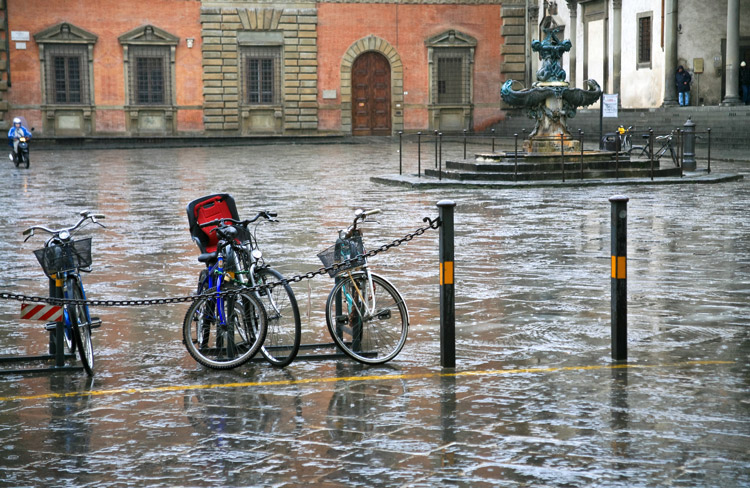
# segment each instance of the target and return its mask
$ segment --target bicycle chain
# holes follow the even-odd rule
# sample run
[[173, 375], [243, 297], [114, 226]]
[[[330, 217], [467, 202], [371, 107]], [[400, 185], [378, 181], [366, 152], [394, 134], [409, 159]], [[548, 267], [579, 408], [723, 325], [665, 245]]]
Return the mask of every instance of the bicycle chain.
[[45, 303], [53, 305], [63, 305], [67, 304], [84, 305], [95, 307], [147, 306], [191, 302], [207, 297], [224, 297], [245, 292], [253, 292], [263, 289], [272, 289], [277, 286], [285, 286], [291, 283], [296, 283], [337, 270], [363, 258], [369, 258], [410, 241], [423, 234], [430, 229], [436, 229], [442, 225], [440, 218], [432, 219], [424, 216], [423, 221], [428, 224], [405, 236], [364, 253], [327, 267], [322, 267], [317, 270], [294, 276], [294, 277], [251, 287], [232, 288], [224, 291], [179, 297], [133, 300], [92, 300], [68, 299], [49, 297], [28, 296], [19, 294], [0, 292], [0, 299], [36, 303]]

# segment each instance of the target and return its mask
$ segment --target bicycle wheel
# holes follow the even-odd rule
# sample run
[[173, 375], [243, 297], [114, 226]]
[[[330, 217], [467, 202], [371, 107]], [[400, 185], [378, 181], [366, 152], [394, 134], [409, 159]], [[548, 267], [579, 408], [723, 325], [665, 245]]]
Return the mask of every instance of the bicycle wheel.
[[[366, 272], [348, 273], [340, 278], [329, 295], [326, 305], [326, 319], [329, 332], [339, 348], [350, 357], [360, 362], [368, 364], [379, 364], [387, 362], [396, 356], [404, 346], [408, 332], [408, 312], [403, 299], [393, 285], [380, 276], [372, 274], [372, 290], [368, 285]], [[338, 313], [336, 303], [339, 293], [341, 297], [341, 309]], [[372, 305], [373, 293], [375, 302], [374, 310], [369, 309]]]
[[[279, 367], [284, 367], [291, 363], [297, 355], [300, 346], [301, 334], [301, 322], [297, 302], [290, 284], [276, 286], [271, 289], [262, 289], [255, 293], [265, 308], [267, 319], [267, 330], [266, 339], [261, 349], [262, 354], [270, 364]], [[269, 268], [263, 268], [256, 271], [254, 279], [256, 284], [259, 285], [280, 281], [284, 277], [276, 270]]]
[[[93, 348], [91, 336], [91, 326], [87, 306], [84, 304], [73, 304], [69, 306], [69, 317], [72, 325], [73, 333], [80, 358], [84, 369], [90, 376], [94, 374], [94, 363]], [[69, 278], [67, 286], [68, 294], [66, 295], [77, 300], [83, 300], [84, 298], [81, 286], [75, 278]]]
[[[188, 310], [183, 323], [183, 339], [189, 353], [198, 362], [204, 366], [214, 369], [230, 369], [241, 365], [250, 360], [259, 350], [265, 339], [267, 322], [264, 308], [256, 298], [244, 291], [219, 299], [212, 297], [202, 297], [193, 302]], [[203, 337], [205, 328], [213, 331], [207, 344], [197, 339]]]

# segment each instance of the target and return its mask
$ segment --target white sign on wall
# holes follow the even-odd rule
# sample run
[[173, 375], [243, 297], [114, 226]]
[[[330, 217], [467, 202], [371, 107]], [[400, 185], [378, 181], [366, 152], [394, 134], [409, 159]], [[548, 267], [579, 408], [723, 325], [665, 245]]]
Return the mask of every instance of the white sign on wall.
[[618, 94], [602, 94], [602, 117], [618, 117]]
[[30, 39], [30, 35], [29, 31], [11, 31], [11, 40], [14, 41], [29, 41]]

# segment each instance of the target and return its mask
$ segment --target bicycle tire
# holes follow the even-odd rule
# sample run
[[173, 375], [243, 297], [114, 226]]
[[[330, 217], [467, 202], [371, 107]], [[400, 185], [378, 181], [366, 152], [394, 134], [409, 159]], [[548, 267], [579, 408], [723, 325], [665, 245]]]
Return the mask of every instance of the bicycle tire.
[[[84, 369], [89, 376], [93, 376], [94, 372], [94, 365], [93, 346], [91, 336], [91, 326], [87, 311], [86, 305], [82, 304], [71, 304], [68, 311], [79, 356]], [[70, 277], [67, 282], [68, 295], [77, 300], [84, 300], [83, 293], [77, 279]]]
[[[263, 289], [256, 292], [256, 296], [261, 302], [265, 308], [267, 319], [267, 328], [266, 339], [261, 349], [261, 353], [270, 364], [277, 367], [284, 367], [290, 364], [295, 358], [299, 350], [301, 338], [301, 321], [297, 302], [290, 284], [278, 285], [271, 289]], [[283, 279], [283, 275], [272, 268], [262, 268], [256, 271], [254, 278], [256, 285], [279, 281]]]
[[[202, 297], [193, 302], [187, 311], [183, 324], [183, 340], [190, 355], [199, 363], [211, 369], [232, 369], [249, 361], [259, 350], [265, 339], [267, 323], [264, 307], [255, 297], [246, 292], [239, 292], [219, 300], [215, 297]], [[199, 326], [213, 328], [212, 344], [199, 346], [197, 341]], [[227, 318], [224, 324], [219, 323], [220, 314]]]
[[[363, 308], [357, 304], [360, 297], [368, 301], [370, 291], [367, 286], [367, 277], [365, 271], [344, 274], [330, 292], [326, 305], [326, 321], [330, 335], [338, 347], [351, 358], [364, 364], [382, 364], [394, 358], [404, 346], [408, 334], [409, 318], [405, 302], [394, 286], [384, 278], [371, 273], [375, 296], [376, 312], [370, 316], [362, 313]], [[346, 307], [345, 313], [336, 316], [336, 297], [343, 288], [342, 307]], [[355, 291], [346, 298], [347, 288]]]

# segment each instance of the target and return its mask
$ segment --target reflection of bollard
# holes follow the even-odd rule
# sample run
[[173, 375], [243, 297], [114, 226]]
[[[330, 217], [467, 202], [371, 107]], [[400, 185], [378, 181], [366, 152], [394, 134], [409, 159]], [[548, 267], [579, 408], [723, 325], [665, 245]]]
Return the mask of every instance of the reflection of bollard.
[[688, 171], [695, 171], [697, 166], [695, 156], [695, 124], [690, 116], [684, 125], [683, 142], [684, 151], [683, 154], [683, 170]]
[[627, 244], [626, 236], [627, 224], [627, 204], [629, 197], [618, 195], [610, 198], [611, 206], [611, 344], [612, 360], [627, 360]]
[[442, 200], [437, 203], [440, 221], [439, 240], [440, 274], [440, 359], [441, 367], [448, 368], [455, 368], [455, 298], [454, 275], [454, 209], [456, 204], [449, 200]]

